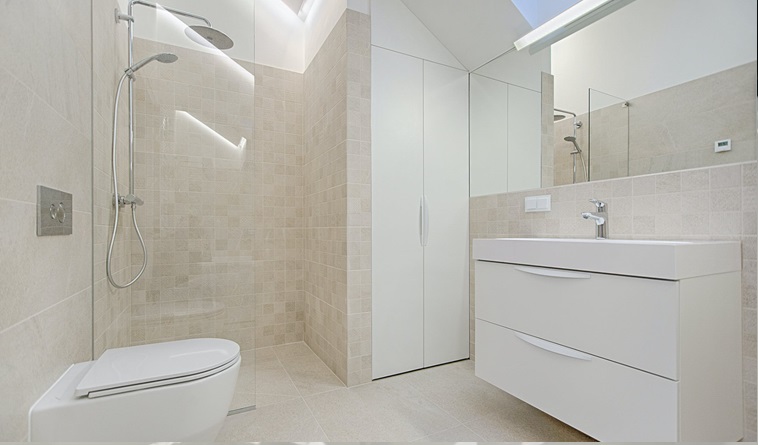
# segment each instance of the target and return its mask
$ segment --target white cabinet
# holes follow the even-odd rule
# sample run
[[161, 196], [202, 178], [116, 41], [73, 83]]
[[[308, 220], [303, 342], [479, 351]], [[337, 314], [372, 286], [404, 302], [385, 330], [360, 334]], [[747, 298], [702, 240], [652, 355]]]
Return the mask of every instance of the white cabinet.
[[[503, 263], [498, 259], [512, 254], [527, 240], [474, 240], [476, 311], [477, 376], [599, 440], [615, 442], [641, 441], [737, 441], [742, 435], [741, 321], [739, 244], [724, 242], [722, 265], [737, 265], [714, 273], [685, 274], [683, 278], [664, 279], [593, 272], [581, 257], [576, 260], [578, 270], [540, 266], [538, 248], [552, 240], [535, 240], [535, 249], [524, 253], [522, 262]], [[686, 249], [696, 260], [698, 252], [711, 254], [718, 244], [661, 246], [676, 253], [670, 257], [682, 264], [677, 249]], [[556, 262], [556, 253], [567, 244], [565, 240], [554, 241], [561, 244], [543, 263]], [[617, 249], [623, 257], [624, 241], [598, 246]], [[640, 248], [640, 243], [628, 242], [628, 253]], [[683, 268], [675, 268], [676, 274], [688, 272]], [[501, 255], [497, 248], [510, 249]]]
[[373, 187], [372, 220], [372, 339], [373, 377], [377, 378], [462, 359], [469, 357], [468, 288], [468, 203], [469, 195], [468, 154], [468, 76], [466, 72], [375, 47], [372, 51], [372, 174]]

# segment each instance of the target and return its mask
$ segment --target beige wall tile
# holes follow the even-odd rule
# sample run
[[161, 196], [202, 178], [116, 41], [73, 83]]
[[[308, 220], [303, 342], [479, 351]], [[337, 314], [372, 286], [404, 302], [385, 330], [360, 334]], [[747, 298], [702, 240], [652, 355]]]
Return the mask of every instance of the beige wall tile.
[[0, 47], [0, 59], [4, 68], [33, 92], [42, 101], [57, 111], [70, 125], [72, 129], [86, 135], [91, 133], [91, 0], [75, 0], [63, 3], [53, 0], [41, 0], [33, 2], [14, 1], [5, 3], [0, 21], [0, 41], [4, 42]]
[[88, 288], [59, 302], [5, 330], [0, 331], [0, 354], [3, 358], [2, 375], [0, 379], [0, 392], [3, 396], [3, 402], [0, 406], [0, 439], [11, 442], [22, 441], [27, 435], [27, 415], [31, 406], [63, 373], [73, 363], [86, 361], [91, 358], [91, 311], [92, 289]]
[[[64, 4], [45, 0], [37, 2], [10, 2], [4, 5], [0, 25], [0, 98], [3, 105], [0, 115], [0, 217], [6, 223], [0, 233], [0, 269], [4, 272], [0, 287], [0, 354], [3, 358], [0, 394], [5, 398], [0, 407], [0, 440], [19, 441], [26, 437], [28, 409], [71, 363], [91, 359], [92, 257], [92, 139], [91, 0], [77, 0]], [[36, 237], [36, 185], [57, 188], [73, 194], [73, 234], [68, 236]]]
[[306, 296], [305, 341], [344, 383], [350, 385], [370, 381], [370, 319], [370, 263], [371, 216], [370, 61], [370, 17], [353, 11], [347, 11], [337, 24], [306, 72], [304, 78], [305, 111], [304, 124], [304, 184], [305, 250], [304, 285]]
[[[92, 170], [93, 178], [92, 209], [94, 213], [93, 234], [93, 256], [94, 286], [93, 290], [94, 308], [93, 316], [94, 354], [96, 358], [107, 349], [128, 346], [131, 341], [131, 289], [117, 289], [111, 286], [107, 280], [105, 270], [106, 253], [111, 235], [115, 213], [112, 205], [113, 193], [111, 166], [112, 134], [112, 116], [117, 84], [123, 71], [127, 65], [127, 40], [126, 27], [112, 20], [113, 9], [117, 7], [117, 1], [92, 1], [93, 33], [92, 63], [94, 67], [93, 74], [93, 127]], [[130, 245], [132, 226], [128, 210], [121, 215], [112, 261], [114, 275], [119, 283], [125, 283], [131, 280], [131, 254]], [[128, 188], [127, 103], [123, 95], [120, 108], [118, 156], [120, 195]], [[144, 178], [138, 174], [136, 178]]]

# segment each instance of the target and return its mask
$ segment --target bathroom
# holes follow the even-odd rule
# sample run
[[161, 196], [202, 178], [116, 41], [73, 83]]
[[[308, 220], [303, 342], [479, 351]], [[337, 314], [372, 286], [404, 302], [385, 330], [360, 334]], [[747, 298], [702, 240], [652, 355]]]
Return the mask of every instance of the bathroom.
[[[100, 359], [106, 351], [207, 338], [224, 339], [237, 373], [212, 429], [216, 441], [566, 442], [571, 441], [756, 441], [756, 289], [758, 285], [756, 99], [756, 3], [749, 0], [524, 1], [450, 0], [169, 0], [159, 2], [118, 0], [0, 1], [0, 269], [0, 442], [36, 441], [35, 407], [71, 366]], [[558, 390], [538, 400], [510, 388], [490, 367], [509, 364], [489, 361], [481, 327], [495, 322], [475, 304], [486, 282], [476, 269], [501, 262], [489, 248], [491, 239], [513, 239], [512, 251], [538, 252], [534, 239], [547, 239], [551, 265], [528, 262], [528, 267], [591, 274], [594, 281], [620, 276], [686, 288], [687, 280], [727, 275], [731, 310], [724, 325], [705, 321], [697, 325], [730, 343], [724, 372], [736, 377], [699, 387], [730, 387], [728, 415], [714, 416], [731, 431], [716, 437], [679, 432], [640, 437], [640, 429], [599, 431], [550, 403], [573, 400]], [[638, 258], [629, 248], [668, 253], [723, 246], [724, 261], [694, 260], [692, 268], [712, 267], [697, 277], [655, 270], [617, 271], [615, 260]], [[644, 372], [653, 353], [624, 357], [559, 340], [513, 327], [533, 343], [537, 340]], [[83, 428], [70, 437], [55, 432], [40, 441], [186, 441], [189, 436], [114, 437], [116, 426], [95, 439]], [[601, 14], [582, 14], [560, 33], [529, 42], [530, 34], [584, 6], [601, 4]], [[649, 371], [668, 383], [686, 377], [686, 343], [681, 351], [661, 356], [675, 368]], [[178, 418], [209, 400], [194, 399], [197, 403], [167, 405]], [[129, 411], [106, 419], [138, 431]], [[599, 295], [624, 295], [610, 283]], [[599, 309], [583, 324], [588, 327], [604, 316]], [[542, 306], [551, 316], [572, 312]], [[125, 394], [88, 399], [105, 403]], [[596, 254], [604, 261], [583, 267]]]

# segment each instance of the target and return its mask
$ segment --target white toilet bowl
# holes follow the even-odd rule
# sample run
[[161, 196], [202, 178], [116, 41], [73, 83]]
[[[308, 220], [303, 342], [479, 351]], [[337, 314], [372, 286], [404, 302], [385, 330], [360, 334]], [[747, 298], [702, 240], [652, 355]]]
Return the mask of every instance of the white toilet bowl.
[[31, 407], [29, 414], [29, 441], [57, 442], [92, 441], [112, 442], [117, 441], [213, 441], [223, 424], [233, 397], [241, 360], [238, 346], [235, 342], [219, 339], [194, 339], [108, 350], [97, 361], [75, 364]]

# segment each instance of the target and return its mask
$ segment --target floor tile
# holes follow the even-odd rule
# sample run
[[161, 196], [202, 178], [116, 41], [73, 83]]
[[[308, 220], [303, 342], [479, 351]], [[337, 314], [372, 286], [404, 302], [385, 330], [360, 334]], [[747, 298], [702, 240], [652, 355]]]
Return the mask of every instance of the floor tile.
[[459, 425], [459, 426], [416, 440], [416, 442], [467, 442], [471, 443], [478, 442], [484, 442], [483, 438], [464, 425]]
[[228, 417], [217, 439], [218, 442], [241, 441], [300, 442], [323, 442], [327, 440], [326, 436], [302, 399], [296, 399], [286, 402], [262, 407], [250, 412], [235, 415]]
[[341, 380], [305, 345], [301, 344], [306, 349], [298, 348], [276, 348], [277, 354], [284, 368], [302, 397], [306, 397], [312, 395], [331, 391], [345, 387]]
[[243, 362], [234, 403], [235, 408], [256, 403], [258, 410], [231, 416], [226, 421], [218, 441], [281, 441], [300, 442], [345, 441], [407, 442], [412, 441], [434, 442], [529, 441], [593, 441], [589, 437], [474, 376], [474, 361], [464, 361], [388, 378], [348, 389], [303, 342], [260, 349], [243, 353]]
[[501, 411], [490, 416], [486, 416], [469, 423], [466, 426], [489, 442], [495, 441], [504, 442], [595, 442], [593, 439], [550, 416], [530, 406], [525, 406], [506, 411]]
[[307, 356], [312, 356], [317, 357], [315, 353], [303, 342], [296, 343], [276, 346], [270, 348], [276, 355], [280, 359], [284, 359]]
[[278, 358], [273, 347], [268, 347], [266, 348], [260, 348], [255, 350], [255, 360], [257, 369], [267, 369], [271, 367], [280, 367], [281, 363]]
[[388, 379], [348, 389], [343, 389], [306, 398], [306, 402], [331, 441], [410, 441], [448, 429], [460, 423], [422, 396], [417, 390], [404, 381]]
[[244, 408], [255, 405], [255, 394], [256, 390], [255, 386], [256, 378], [256, 350], [249, 350], [240, 352], [241, 358], [241, 364], [235, 389], [235, 393], [230, 410], [234, 410]]
[[260, 369], [257, 371], [255, 385], [257, 393], [263, 395], [271, 395], [293, 397], [300, 397], [300, 393], [287, 372], [281, 364], [278, 368]]

